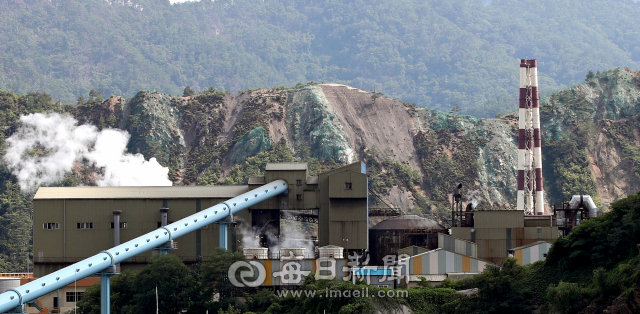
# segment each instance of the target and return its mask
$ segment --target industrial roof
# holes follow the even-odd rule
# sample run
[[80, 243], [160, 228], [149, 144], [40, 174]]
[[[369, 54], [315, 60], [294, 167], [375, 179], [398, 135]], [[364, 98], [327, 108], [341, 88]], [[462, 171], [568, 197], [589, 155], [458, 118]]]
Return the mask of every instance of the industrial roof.
[[411, 259], [415, 259], [416, 257], [431, 254], [440, 251], [451, 253], [455, 255], [468, 257], [468, 258], [477, 260], [488, 264], [495, 265], [495, 263], [490, 262], [476, 257], [472, 257], [468, 256], [455, 252], [451, 251], [441, 248], [438, 248], [412, 256], [402, 259], [401, 260]]
[[318, 176], [308, 176], [306, 180], [306, 184], [318, 184]]
[[250, 177], [248, 180], [248, 184], [250, 185], [265, 184], [266, 184], [266, 181], [264, 177]]
[[538, 241], [533, 243], [532, 243], [518, 247], [510, 249], [509, 251], [514, 251], [524, 249], [530, 247], [537, 246], [535, 245], [545, 244], [545, 243], [550, 245], [552, 244], [546, 241]]
[[370, 229], [375, 230], [391, 230], [414, 229], [447, 229], [435, 221], [415, 215], [402, 215], [387, 219], [379, 223]]
[[307, 163], [267, 163], [266, 167], [266, 171], [270, 171], [289, 170], [307, 170]]
[[34, 200], [41, 199], [172, 199], [195, 198], [228, 198], [237, 196], [248, 191], [248, 186], [243, 185], [241, 186], [179, 186], [167, 187], [163, 186], [159, 187], [40, 187], [34, 196]]

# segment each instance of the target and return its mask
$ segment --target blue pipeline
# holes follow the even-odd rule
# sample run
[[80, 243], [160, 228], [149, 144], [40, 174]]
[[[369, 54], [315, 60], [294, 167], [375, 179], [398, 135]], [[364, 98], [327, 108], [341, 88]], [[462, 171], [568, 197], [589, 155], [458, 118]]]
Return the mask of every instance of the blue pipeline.
[[204, 210], [117, 246], [57, 271], [14, 289], [10, 289], [0, 295], [0, 313], [8, 311], [31, 301], [48, 293], [64, 287], [76, 281], [104, 270], [111, 266], [122, 262], [139, 254], [150, 250], [210, 224], [224, 219], [228, 216], [280, 194], [287, 193], [288, 185], [285, 180], [277, 180]]

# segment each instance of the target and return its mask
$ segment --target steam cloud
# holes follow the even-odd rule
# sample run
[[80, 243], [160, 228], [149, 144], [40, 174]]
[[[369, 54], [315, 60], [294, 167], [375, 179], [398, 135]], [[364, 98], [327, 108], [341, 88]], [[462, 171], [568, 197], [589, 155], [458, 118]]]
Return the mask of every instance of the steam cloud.
[[[280, 240], [279, 246], [274, 249], [278, 250], [281, 248], [293, 248], [302, 247], [306, 248], [306, 254], [313, 254], [315, 246], [309, 235], [305, 234], [301, 232], [296, 228], [292, 225], [288, 225], [289, 228], [280, 228], [286, 230], [282, 230]], [[289, 216], [291, 215], [288, 211], [283, 211], [284, 215]]]
[[4, 161], [11, 172], [17, 177], [21, 190], [26, 193], [33, 193], [39, 186], [53, 184], [62, 180], [66, 174], [72, 171], [75, 162], [85, 160], [102, 170], [104, 176], [96, 182], [99, 186], [171, 186], [172, 182], [168, 178], [169, 169], [160, 165], [154, 157], [147, 162], [141, 154], [130, 154], [125, 151], [130, 135], [124, 131], [112, 129], [106, 129], [100, 132], [94, 125], [77, 125], [78, 121], [68, 115], [63, 115], [56, 113], [46, 114], [36, 113], [20, 117], [22, 124], [14, 134], [7, 139], [7, 150], [4, 156]]
[[242, 245], [243, 248], [259, 248], [260, 246], [259, 236], [255, 234], [251, 228], [251, 227], [241, 227], [237, 229], [241, 233]]
[[[274, 230], [271, 226], [267, 225], [261, 229], [257, 230], [250, 227], [242, 227], [238, 229], [242, 236], [242, 248], [256, 248], [260, 247], [260, 236], [262, 233], [266, 237], [269, 248], [270, 256], [278, 256], [281, 248], [306, 248], [306, 255], [313, 255], [315, 251], [315, 246], [309, 235], [303, 232], [301, 232], [291, 223], [281, 223], [280, 237], [277, 236], [277, 230]], [[292, 215], [287, 211], [283, 211], [283, 215]]]
[[480, 202], [482, 201], [482, 197], [480, 196], [480, 192], [476, 190], [468, 190], [467, 195], [466, 193], [465, 198], [471, 202], [473, 210], [474, 209], [475, 209], [479, 203]]

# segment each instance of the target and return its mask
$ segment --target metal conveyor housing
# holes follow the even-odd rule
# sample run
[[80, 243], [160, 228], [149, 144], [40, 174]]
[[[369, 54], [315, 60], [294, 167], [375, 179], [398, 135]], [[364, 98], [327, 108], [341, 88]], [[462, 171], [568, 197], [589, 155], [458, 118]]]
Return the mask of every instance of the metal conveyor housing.
[[0, 313], [11, 310], [46, 294], [68, 285], [78, 280], [97, 273], [122, 262], [139, 254], [150, 250], [210, 224], [221, 220], [242, 210], [288, 191], [288, 183], [284, 180], [277, 180], [262, 186], [175, 222], [95, 255], [14, 289], [11, 289], [0, 295]]

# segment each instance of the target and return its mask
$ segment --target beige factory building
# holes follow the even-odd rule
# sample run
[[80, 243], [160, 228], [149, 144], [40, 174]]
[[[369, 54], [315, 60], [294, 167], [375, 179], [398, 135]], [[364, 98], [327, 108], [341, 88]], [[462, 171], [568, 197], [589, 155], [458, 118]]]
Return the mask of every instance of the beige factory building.
[[472, 212], [473, 218], [471, 222], [461, 227], [451, 227], [451, 235], [457, 238], [473, 242], [477, 245], [477, 258], [501, 265], [508, 256], [508, 251], [512, 249], [540, 241], [544, 241], [552, 243], [559, 235], [558, 228], [553, 215], [542, 215], [530, 216], [524, 215], [524, 211], [510, 210], [503, 210], [487, 211], [477, 210]]
[[[285, 179], [289, 185], [288, 194], [272, 198], [240, 212], [235, 218], [240, 224], [235, 228], [230, 228], [228, 248], [235, 251], [241, 251], [241, 235], [236, 229], [251, 227], [255, 230], [266, 230], [265, 225], [271, 224], [278, 233], [280, 214], [285, 210], [295, 214], [297, 209], [315, 213], [319, 225], [318, 246], [331, 245], [344, 246], [343, 239], [349, 239], [348, 245], [351, 250], [364, 250], [368, 248], [367, 177], [364, 164], [358, 162], [311, 177], [306, 163], [295, 163], [267, 164], [264, 177], [249, 179], [248, 185], [234, 186], [119, 187], [40, 187], [34, 198], [34, 276], [38, 278], [114, 246], [114, 211], [120, 211], [120, 244], [159, 228], [161, 221], [160, 208], [168, 208], [168, 223], [176, 221], [277, 179]], [[169, 252], [180, 256], [185, 263], [196, 262], [210, 255], [219, 244], [219, 225], [213, 224], [177, 239], [177, 249]], [[150, 257], [159, 252], [151, 251], [141, 254], [121, 264], [122, 269], [138, 270], [145, 266]]]

